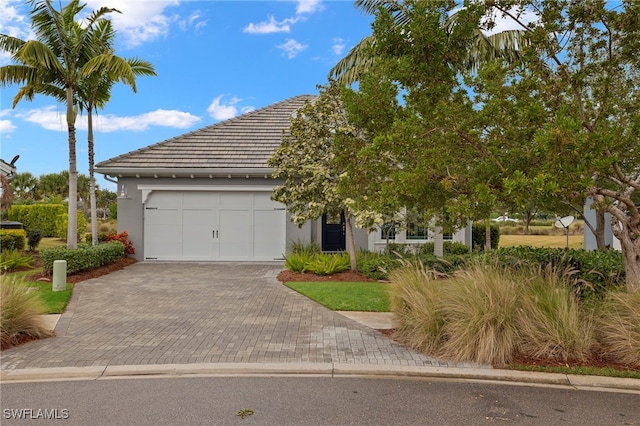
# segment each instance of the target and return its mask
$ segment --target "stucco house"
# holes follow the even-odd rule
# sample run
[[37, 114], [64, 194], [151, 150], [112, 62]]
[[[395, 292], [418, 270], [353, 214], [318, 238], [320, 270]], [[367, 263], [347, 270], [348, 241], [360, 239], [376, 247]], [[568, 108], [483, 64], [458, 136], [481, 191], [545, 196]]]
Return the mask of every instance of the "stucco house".
[[[289, 128], [291, 116], [307, 101], [313, 100], [314, 95], [300, 95], [204, 128], [100, 162], [95, 170], [110, 179], [118, 179], [118, 231], [127, 231], [135, 247], [137, 260], [198, 261], [270, 261], [282, 259], [288, 243], [316, 241], [325, 251], [338, 251], [345, 249], [344, 224], [341, 218], [324, 217], [320, 220], [308, 222], [300, 228], [291, 222], [285, 206], [270, 199], [272, 190], [279, 182], [271, 178], [272, 170], [266, 163]], [[371, 233], [357, 228], [355, 235], [356, 247], [379, 251], [386, 243], [379, 231]], [[403, 230], [393, 237], [398, 242], [422, 242]], [[450, 237], [458, 241], [470, 241], [470, 235], [464, 230]], [[423, 242], [429, 237], [422, 233]]]

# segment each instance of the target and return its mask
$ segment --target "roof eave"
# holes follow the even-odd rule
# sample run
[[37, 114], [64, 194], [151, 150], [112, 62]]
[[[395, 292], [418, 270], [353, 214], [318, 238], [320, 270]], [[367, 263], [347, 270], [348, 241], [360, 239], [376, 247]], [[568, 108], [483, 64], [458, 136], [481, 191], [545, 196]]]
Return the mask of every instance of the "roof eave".
[[96, 167], [95, 172], [112, 177], [152, 177], [156, 178], [165, 177], [170, 177], [174, 178], [181, 177], [189, 177], [193, 178], [198, 177], [266, 177], [270, 177], [275, 170], [272, 168], [146, 168], [124, 167]]

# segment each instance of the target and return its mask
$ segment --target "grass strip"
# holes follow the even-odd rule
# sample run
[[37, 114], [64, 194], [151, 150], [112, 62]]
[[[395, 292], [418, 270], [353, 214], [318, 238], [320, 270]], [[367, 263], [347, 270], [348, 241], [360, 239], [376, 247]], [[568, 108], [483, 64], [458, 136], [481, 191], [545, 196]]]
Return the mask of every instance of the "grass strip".
[[508, 366], [509, 369], [523, 371], [529, 371], [566, 374], [583, 375], [600, 376], [626, 378], [640, 379], [640, 371], [626, 370], [619, 370], [614, 368], [608, 367], [573, 366], [569, 367], [557, 366], [536, 366], [524, 364], [513, 364]]
[[341, 311], [390, 312], [388, 289], [386, 284], [372, 282], [287, 282], [286, 286], [315, 301], [332, 310]]

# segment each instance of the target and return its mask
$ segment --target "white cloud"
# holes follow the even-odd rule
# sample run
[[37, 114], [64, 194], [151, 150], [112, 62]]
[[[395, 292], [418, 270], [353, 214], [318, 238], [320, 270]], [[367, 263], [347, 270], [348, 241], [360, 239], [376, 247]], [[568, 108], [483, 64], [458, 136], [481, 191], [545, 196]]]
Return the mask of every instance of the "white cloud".
[[[135, 116], [121, 117], [110, 114], [103, 115], [103, 114], [94, 115], [94, 131], [106, 133], [116, 131], [141, 131], [153, 126], [157, 126], [170, 127], [182, 129], [190, 127], [202, 119], [189, 113], [175, 110], [168, 110], [158, 109], [158, 110]], [[24, 120], [38, 125], [48, 130], [61, 131], [66, 131], [65, 114], [59, 107], [53, 106], [49, 106], [41, 108], [29, 110], [23, 113], [15, 114]], [[87, 130], [87, 126], [86, 115], [78, 117], [76, 124], [76, 129]]]
[[[494, 20], [495, 26], [489, 31], [483, 31], [486, 35], [491, 35], [508, 30], [523, 30], [522, 26], [517, 22], [508, 16], [502, 16], [502, 13], [495, 12], [492, 17]], [[530, 23], [538, 21], [540, 18], [532, 10], [525, 10], [519, 14], [516, 9], [511, 9], [508, 13], [518, 17], [519, 21], [527, 25]]]
[[194, 12], [188, 17], [183, 19], [179, 19], [178, 22], [181, 30], [186, 31], [192, 28], [197, 30], [206, 26], [208, 21], [202, 20], [202, 16], [200, 10]]
[[214, 99], [207, 109], [207, 111], [212, 118], [219, 121], [229, 119], [237, 116], [237, 115], [246, 113], [255, 110], [253, 106], [242, 107], [240, 110], [235, 106], [243, 100], [236, 97], [234, 97], [229, 101], [223, 104], [222, 99], [224, 95], [220, 95]]
[[123, 13], [112, 13], [109, 16], [113, 23], [116, 30], [125, 37], [125, 42], [128, 47], [134, 47], [163, 37], [168, 34], [172, 21], [178, 21], [181, 26], [183, 23], [178, 16], [171, 16], [166, 13], [166, 9], [181, 4], [178, 0], [149, 1], [143, 0], [132, 1], [130, 0], [85, 0], [89, 7], [95, 10], [100, 7], [108, 7], [116, 9]]
[[323, 8], [321, 0], [298, 0], [298, 4], [296, 10], [296, 14], [311, 14], [321, 10]]
[[13, 132], [16, 128], [16, 126], [9, 120], [0, 120], [0, 132], [4, 134]]
[[284, 51], [288, 58], [291, 59], [297, 56], [301, 52], [308, 48], [308, 45], [302, 44], [293, 39], [287, 39], [286, 43], [276, 46], [276, 47]]
[[264, 21], [257, 24], [251, 23], [246, 26], [243, 30], [243, 32], [251, 34], [269, 34], [273, 33], [284, 32], [289, 33], [291, 29], [291, 25], [296, 23], [299, 20], [296, 18], [288, 18], [281, 21], [276, 21], [273, 16], [269, 16], [267, 21]]
[[[31, 29], [29, 16], [27, 15], [28, 9], [24, 7], [24, 2], [20, 0], [0, 0], [0, 29], [0, 33], [26, 40], [34, 38], [34, 34]], [[3, 50], [0, 53], [0, 65], [5, 65], [11, 63], [11, 56]]]
[[332, 49], [335, 55], [342, 55], [346, 47], [343, 39], [339, 38], [336, 38], [333, 40], [334, 44], [332, 45]]

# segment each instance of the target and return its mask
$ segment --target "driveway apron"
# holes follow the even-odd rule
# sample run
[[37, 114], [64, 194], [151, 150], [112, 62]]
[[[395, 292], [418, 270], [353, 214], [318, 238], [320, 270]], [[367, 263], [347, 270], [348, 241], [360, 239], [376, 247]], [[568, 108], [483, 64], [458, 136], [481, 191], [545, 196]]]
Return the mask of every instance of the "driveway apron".
[[279, 283], [275, 277], [282, 268], [282, 264], [208, 263], [156, 263], [140, 262], [108, 275], [76, 284], [70, 305], [56, 327], [56, 337], [32, 342], [2, 352], [1, 361], [2, 369], [162, 364], [221, 363], [338, 363], [425, 366], [448, 366], [446, 362], [430, 358], [405, 348], [376, 331], [325, 308]]

